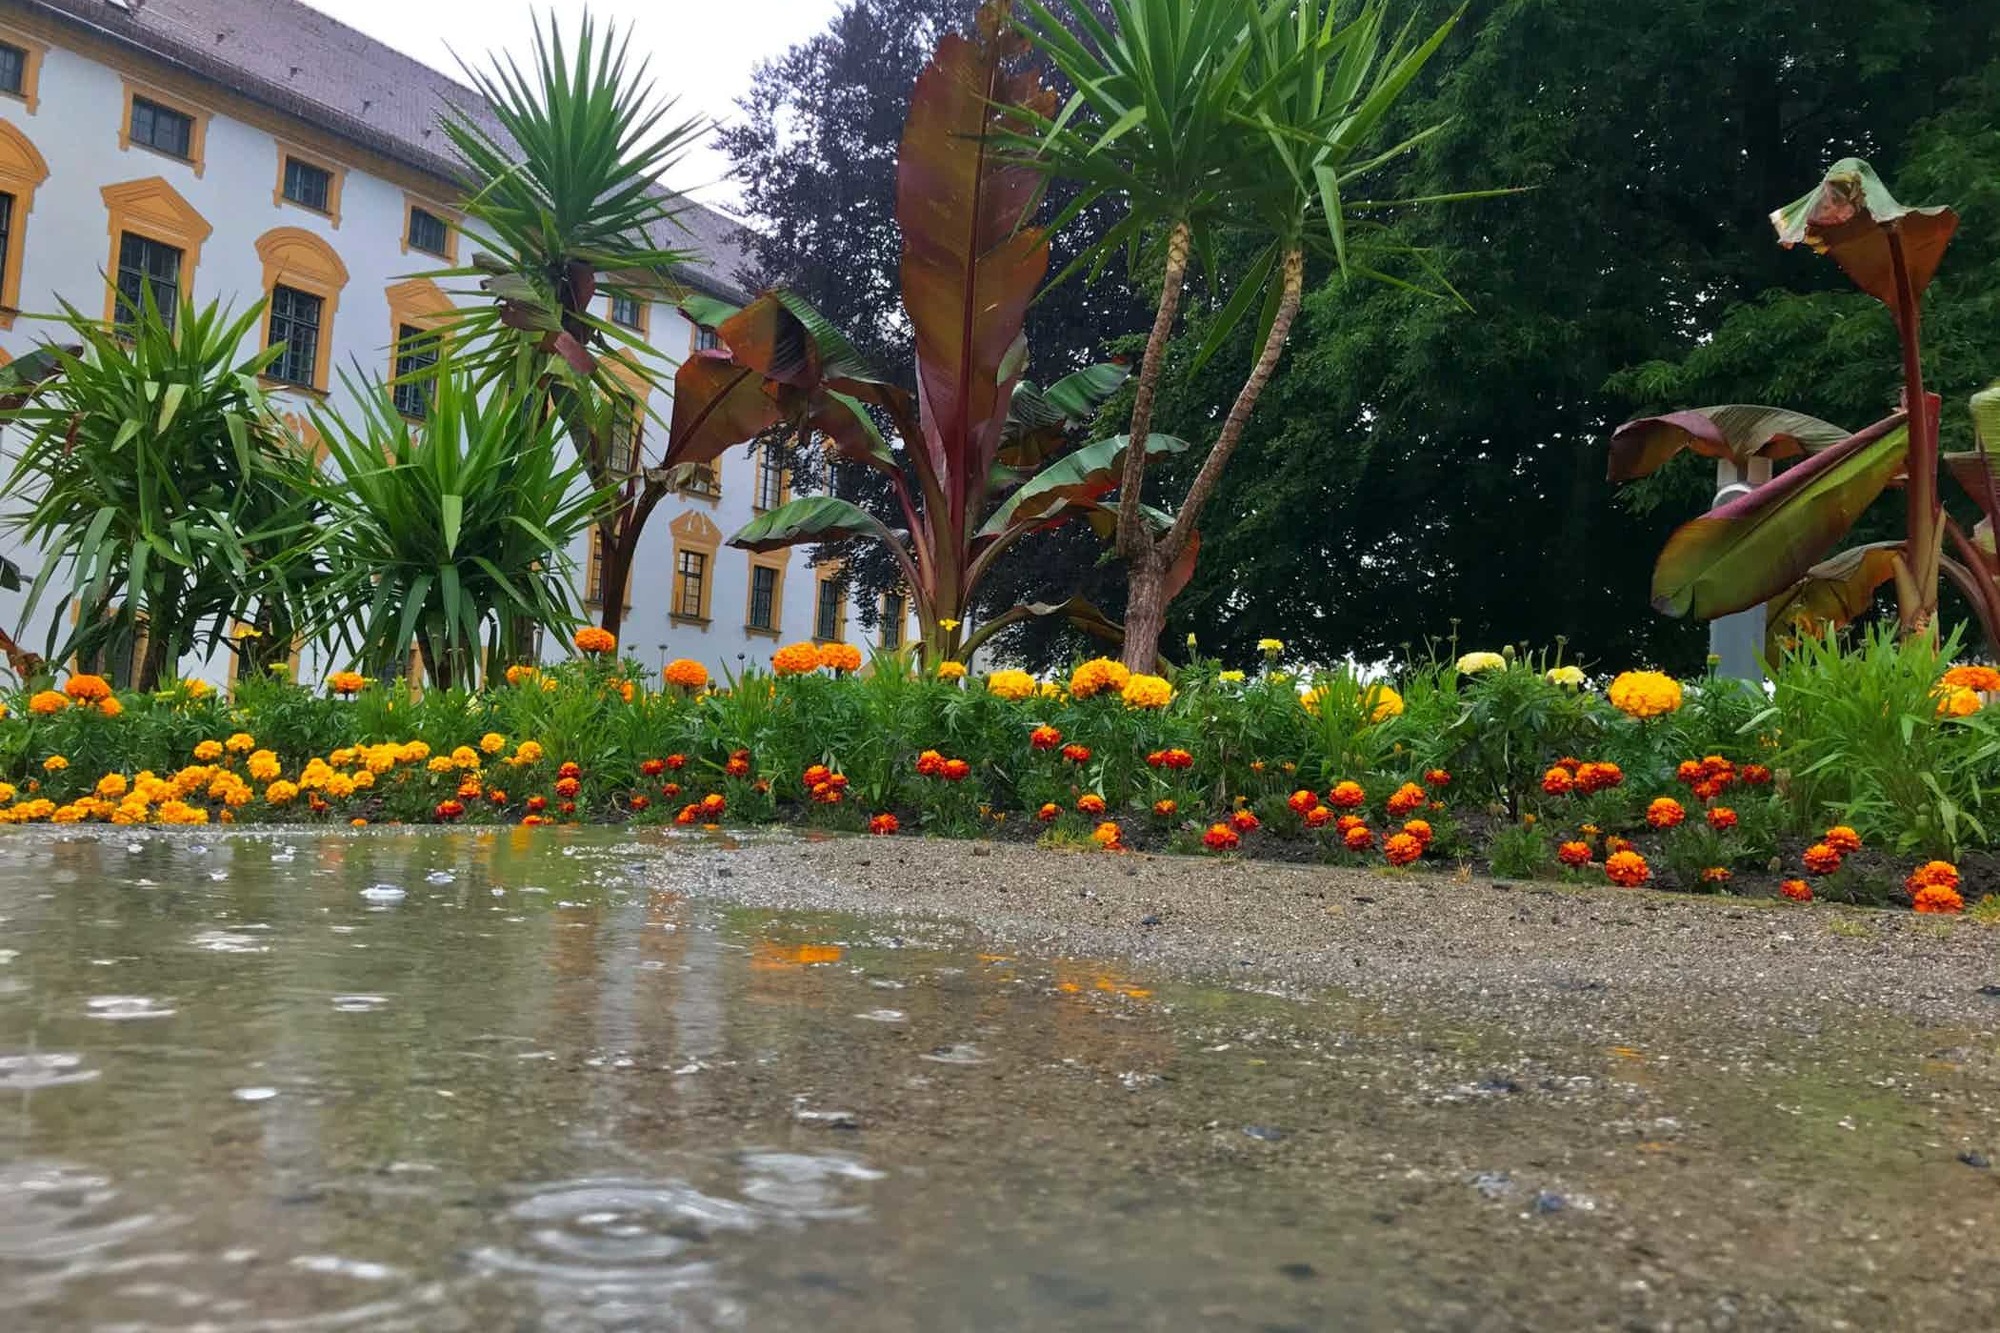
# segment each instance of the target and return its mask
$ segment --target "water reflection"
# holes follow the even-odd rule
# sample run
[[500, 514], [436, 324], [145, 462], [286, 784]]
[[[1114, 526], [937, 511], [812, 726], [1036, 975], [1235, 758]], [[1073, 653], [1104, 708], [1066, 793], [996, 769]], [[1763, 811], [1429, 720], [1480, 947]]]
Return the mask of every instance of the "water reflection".
[[1868, 1256], [1869, 1283], [1926, 1282], [1902, 1313], [1921, 1325], [1927, 1299], [1974, 1327], [1993, 1324], [1993, 1295], [1876, 1236], [1922, 1238], [1924, 1218], [1953, 1217], [1957, 1272], [1978, 1274], [2000, 1231], [1991, 1181], [1942, 1150], [1995, 1124], [1993, 1041], [1845, 1032], [1839, 1061], [1811, 1045], [1695, 1028], [1630, 1034], [1631, 1044], [1573, 1049], [1328, 998], [1311, 1005], [1171, 984], [1117, 963], [982, 950], [952, 926], [760, 911], [697, 900], [652, 874], [650, 857], [727, 858], [720, 845], [549, 829], [0, 839], [0, 1271], [6, 1327], [164, 1329], [574, 1329], [1291, 1328], [1687, 1322], [1725, 1296], [1775, 1322], [1821, 1323]]

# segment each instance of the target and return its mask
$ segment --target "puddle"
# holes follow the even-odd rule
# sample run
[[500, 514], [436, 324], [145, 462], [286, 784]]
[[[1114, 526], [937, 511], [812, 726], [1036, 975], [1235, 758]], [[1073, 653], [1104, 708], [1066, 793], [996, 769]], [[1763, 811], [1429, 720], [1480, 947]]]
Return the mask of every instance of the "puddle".
[[1703, 1022], [1698, 1003], [1595, 1045], [1445, 1015], [1414, 996], [1403, 1007], [1180, 984], [1114, 960], [1035, 957], [936, 922], [886, 922], [697, 902], [648, 886], [651, 858], [720, 855], [718, 843], [646, 833], [466, 829], [106, 841], [17, 829], [0, 838], [0, 1303], [11, 1327], [256, 1330], [723, 1329], [1185, 1329], [2000, 1326], [2000, 1171], [2000, 1045], [1970, 1018], [1923, 1028], [1828, 1012], [1814, 1026], [1747, 1033]]

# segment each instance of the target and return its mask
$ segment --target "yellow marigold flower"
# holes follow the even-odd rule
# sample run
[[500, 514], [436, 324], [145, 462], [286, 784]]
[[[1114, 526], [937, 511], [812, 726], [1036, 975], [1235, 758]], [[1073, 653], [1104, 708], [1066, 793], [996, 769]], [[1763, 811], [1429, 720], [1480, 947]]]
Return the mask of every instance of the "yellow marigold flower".
[[430, 758], [426, 766], [428, 771], [432, 773], [449, 773], [455, 771], [456, 765], [450, 755], [440, 755]]
[[123, 706], [115, 695], [108, 695], [97, 702], [96, 707], [103, 716], [110, 717], [116, 717], [122, 714]]
[[453, 749], [450, 756], [452, 763], [463, 769], [479, 769], [481, 761], [479, 754], [472, 747], [461, 745]]
[[859, 670], [862, 664], [862, 654], [857, 646], [843, 642], [829, 642], [818, 647], [818, 665], [838, 673], [850, 673]]
[[62, 754], [52, 754], [45, 759], [42, 765], [45, 771], [52, 773], [64, 770], [68, 767], [68, 760]]
[[0, 806], [10, 803], [18, 796], [17, 788], [11, 783], [0, 782]]
[[222, 743], [213, 739], [205, 739], [197, 744], [193, 750], [193, 757], [204, 762], [210, 762], [220, 759], [225, 752]]
[[506, 748], [506, 739], [502, 734], [495, 732], [490, 732], [483, 735], [478, 744], [479, 750], [488, 755], [498, 754]]
[[1981, 695], [1973, 689], [1962, 687], [1946, 688], [1938, 698], [1937, 711], [1940, 716], [1964, 717], [1980, 711], [1983, 701]]
[[1616, 676], [1607, 690], [1607, 697], [1614, 707], [1631, 717], [1643, 719], [1666, 715], [1676, 711], [1682, 704], [1682, 689], [1678, 681], [1662, 673], [1650, 671], [1628, 671]]
[[1258, 640], [1256, 645], [1259, 652], [1274, 657], [1283, 652], [1285, 646], [1282, 640], [1271, 637], [1265, 637]]
[[398, 748], [398, 761], [406, 763], [415, 763], [427, 759], [430, 755], [430, 747], [424, 741], [409, 741]]
[[266, 749], [260, 749], [252, 753], [247, 762], [247, 770], [250, 777], [258, 781], [267, 782], [278, 777], [282, 770], [282, 766], [274, 752]]
[[61, 693], [51, 690], [44, 690], [33, 695], [29, 703], [30, 712], [40, 715], [51, 715], [61, 711], [69, 706], [69, 699]]
[[514, 758], [517, 763], [525, 765], [539, 762], [543, 757], [543, 747], [535, 740], [524, 740], [517, 746]]
[[1129, 671], [1122, 663], [1112, 659], [1100, 657], [1084, 662], [1073, 671], [1069, 685], [1069, 692], [1073, 698], [1086, 699], [1105, 691], [1122, 692], [1130, 677]]
[[1120, 692], [1125, 706], [1132, 709], [1156, 710], [1165, 708], [1174, 698], [1174, 689], [1170, 682], [1161, 677], [1147, 674], [1130, 674]]
[[63, 687], [64, 693], [74, 700], [81, 702], [95, 702], [111, 696], [112, 690], [110, 685], [102, 676], [84, 673], [72, 675]]
[[106, 773], [96, 784], [95, 791], [98, 796], [107, 799], [115, 799], [126, 794], [130, 785], [124, 775], [117, 773]]
[[358, 790], [365, 790], [370, 789], [375, 785], [376, 775], [373, 770], [365, 768], [351, 775], [350, 781], [353, 789]]
[[1225, 670], [1218, 673], [1217, 680], [1222, 683], [1242, 683], [1246, 678], [1246, 673], [1240, 670]]
[[942, 680], [957, 680], [963, 678], [967, 673], [965, 665], [961, 662], [953, 660], [946, 660], [939, 663], [937, 669], [937, 677]]
[[182, 690], [190, 699], [197, 700], [205, 699], [214, 693], [214, 686], [206, 680], [198, 677], [184, 679], [180, 682]]
[[780, 676], [804, 674], [819, 668], [819, 655], [816, 646], [808, 641], [783, 646], [774, 653], [772, 665], [775, 673]]
[[300, 791], [296, 784], [281, 779], [270, 783], [265, 789], [264, 798], [267, 803], [273, 805], [285, 805], [296, 799]]
[[353, 778], [343, 773], [336, 773], [326, 780], [325, 791], [327, 796], [336, 799], [344, 799], [351, 796], [357, 788]]
[[231, 734], [224, 743], [224, 748], [231, 753], [244, 753], [256, 749], [256, 742], [250, 734], [243, 732]]
[[614, 651], [617, 645], [615, 636], [600, 627], [591, 626], [578, 629], [573, 636], [574, 645], [581, 651], [595, 655]]
[[339, 747], [328, 754], [328, 763], [337, 768], [343, 768], [351, 766], [357, 758], [357, 750], [352, 747]]
[[708, 686], [710, 677], [705, 665], [692, 659], [678, 658], [666, 664], [661, 677], [665, 683], [682, 689], [698, 691]]
[[1016, 669], [1003, 669], [989, 673], [986, 679], [986, 688], [990, 693], [1010, 701], [1019, 701], [1034, 695], [1037, 689], [1037, 682], [1028, 672]]
[[1379, 723], [1402, 714], [1405, 710], [1405, 703], [1399, 692], [1384, 682], [1369, 686], [1362, 699], [1362, 706], [1368, 713], [1371, 722]]
[[1564, 665], [1550, 669], [1546, 674], [1547, 680], [1556, 685], [1573, 688], [1579, 688], [1586, 684], [1586, 676], [1581, 669], [1573, 665]]
[[1456, 663], [1456, 669], [1461, 674], [1474, 674], [1490, 670], [1504, 668], [1507, 660], [1499, 653], [1487, 651], [1474, 651], [1461, 656]]
[[556, 693], [560, 687], [558, 681], [552, 677], [543, 677], [540, 682], [540, 688], [543, 693]]
[[538, 669], [532, 665], [520, 664], [515, 664], [507, 667], [504, 674], [506, 683], [510, 686], [518, 686], [526, 682], [534, 680], [539, 674]]

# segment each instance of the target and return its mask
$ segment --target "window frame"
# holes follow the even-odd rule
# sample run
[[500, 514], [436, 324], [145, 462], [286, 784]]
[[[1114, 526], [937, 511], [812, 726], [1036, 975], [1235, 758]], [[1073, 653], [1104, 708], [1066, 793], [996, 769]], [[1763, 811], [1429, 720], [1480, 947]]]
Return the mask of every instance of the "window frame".
[[36, 193], [49, 174], [47, 164], [33, 143], [15, 126], [0, 119], [0, 191], [13, 199], [4, 247], [0, 249], [0, 330], [11, 329], [19, 312], [20, 291], [30, 217]]
[[[266, 311], [266, 349], [283, 344], [285, 350], [264, 371], [265, 377], [298, 388], [316, 388], [313, 379], [324, 334], [325, 297], [280, 281], [271, 290]], [[311, 336], [299, 367], [293, 364], [299, 353], [300, 342], [294, 335], [303, 330]], [[280, 321], [284, 322], [286, 337], [278, 336]], [[307, 307], [302, 303], [309, 303], [310, 319], [304, 318]]]
[[[398, 321], [391, 351], [391, 401], [398, 413], [414, 422], [426, 421], [435, 395], [435, 376], [412, 380], [403, 378], [422, 370], [434, 369], [442, 357], [442, 334], [436, 329], [413, 323]], [[405, 401], [405, 394], [413, 395], [408, 401], [418, 404], [418, 410], [412, 411]]]
[[[787, 563], [783, 556], [771, 557], [750, 553], [748, 564], [749, 575], [746, 591], [744, 626], [746, 634], [774, 639], [781, 637], [783, 622], [783, 592]], [[768, 625], [758, 625], [755, 619], [757, 576], [761, 571], [771, 575], [771, 590]]]
[[[785, 466], [773, 443], [767, 440], [757, 446], [753, 484], [753, 512], [763, 513], [780, 507], [789, 501], [789, 468]], [[773, 472], [776, 476], [775, 494], [767, 496], [766, 481]], [[774, 456], [778, 458], [778, 467], [772, 468], [771, 463]]]
[[[118, 142], [122, 152], [138, 149], [161, 159], [192, 168], [198, 179], [205, 172], [205, 136], [210, 114], [206, 109], [155, 86], [126, 79], [124, 83], [124, 102]], [[181, 156], [134, 137], [133, 130], [136, 103], [141, 101], [187, 119], [189, 123], [187, 156]]]
[[[681, 619], [706, 619], [705, 610], [712, 585], [712, 571], [709, 566], [710, 556], [708, 552], [692, 547], [677, 547], [675, 555], [673, 615]], [[690, 609], [690, 593], [692, 593], [692, 609]]]
[[39, 83], [42, 65], [47, 51], [46, 45], [11, 27], [0, 26], [0, 43], [22, 52], [22, 73], [19, 87], [14, 89], [0, 88], [0, 97], [11, 99], [21, 103], [26, 113], [33, 116], [39, 109]]
[[[417, 253], [444, 260], [448, 264], [457, 264], [457, 249], [459, 214], [429, 200], [406, 194], [404, 216], [401, 237], [401, 249], [404, 254]], [[438, 221], [444, 228], [444, 251], [433, 251], [412, 243], [412, 217], [418, 210]]]
[[[139, 318], [141, 303], [137, 298], [148, 288], [152, 289], [156, 309], [168, 331], [173, 329], [180, 301], [185, 296], [188, 264], [186, 251], [181, 247], [138, 230], [127, 228], [118, 233], [115, 242], [112, 282], [114, 311], [111, 323], [114, 328], [122, 331]], [[125, 251], [128, 240], [173, 255], [172, 301], [160, 301], [157, 276], [145, 267], [134, 268], [141, 290], [128, 294], [125, 289], [126, 260]]]
[[690, 353], [697, 353], [708, 350], [719, 349], [722, 345], [718, 333], [713, 327], [691, 322]]
[[[179, 280], [181, 297], [190, 298], [195, 291], [201, 248], [213, 230], [207, 220], [163, 178], [155, 176], [106, 186], [100, 190], [108, 218], [109, 250], [104, 272], [115, 275], [119, 268], [122, 236], [129, 232], [182, 252]], [[118, 294], [115, 283], [106, 283], [104, 322], [111, 326], [117, 322]]]
[[[607, 321], [615, 326], [643, 335], [647, 332], [647, 303], [645, 299], [635, 294], [612, 291], [607, 294]], [[633, 318], [629, 320], [620, 317], [620, 304], [629, 304]]]
[[[879, 646], [886, 651], [899, 651], [905, 644], [909, 601], [908, 597], [900, 591], [890, 591], [882, 594], [878, 618], [878, 634]], [[895, 615], [889, 613], [892, 600], [895, 604]], [[893, 624], [895, 632], [892, 640], [889, 631]]]
[[[845, 643], [846, 615], [846, 592], [841, 583], [841, 570], [837, 568], [821, 568], [816, 577], [812, 630], [812, 638], [817, 643]], [[834, 632], [830, 635], [822, 633], [822, 616], [829, 586], [833, 589]]]
[[[340, 225], [346, 168], [315, 153], [308, 152], [282, 141], [277, 141], [277, 175], [273, 192], [273, 202], [276, 207], [298, 209], [316, 217], [325, 218], [336, 230]], [[326, 206], [321, 208], [292, 196], [287, 189], [292, 163], [323, 173], [326, 177]]]
[[[668, 617], [670, 624], [690, 627], [705, 633], [712, 623], [713, 596], [717, 575], [722, 537], [721, 530], [698, 510], [684, 510], [670, 525], [672, 540]], [[683, 574], [683, 557], [690, 553], [703, 555], [703, 576], [696, 601], [699, 614], [687, 612]]]
[[436, 283], [426, 278], [411, 278], [387, 287], [385, 294], [389, 311], [389, 367], [391, 381], [400, 373], [397, 368], [402, 351], [404, 329], [413, 328], [438, 338], [437, 349], [441, 356], [449, 350], [444, 341], [444, 331], [456, 310], [450, 299]]
[[275, 306], [275, 292], [280, 285], [321, 300], [320, 319], [310, 382], [278, 378], [267, 369], [264, 379], [273, 386], [322, 396], [328, 391], [332, 349], [336, 332], [339, 298], [348, 278], [346, 267], [332, 247], [322, 238], [302, 228], [288, 226], [271, 229], [256, 241], [256, 250], [263, 263], [263, 291], [267, 306], [267, 336]]

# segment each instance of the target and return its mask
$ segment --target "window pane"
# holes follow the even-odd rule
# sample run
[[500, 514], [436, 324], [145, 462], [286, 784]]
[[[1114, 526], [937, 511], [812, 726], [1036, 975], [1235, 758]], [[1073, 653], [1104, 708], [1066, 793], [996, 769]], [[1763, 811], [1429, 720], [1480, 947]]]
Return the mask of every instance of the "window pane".
[[895, 594], [889, 594], [884, 597], [881, 627], [881, 645], [889, 650], [901, 647], [906, 609], [904, 598]]
[[755, 507], [768, 510], [779, 507], [783, 500], [783, 475], [782, 458], [777, 449], [767, 444], [759, 450], [758, 484]]
[[128, 232], [121, 235], [119, 263], [116, 279], [118, 293], [116, 321], [120, 326], [128, 326], [137, 321], [144, 304], [144, 293], [149, 291], [162, 321], [168, 329], [173, 327], [178, 301], [178, 280], [182, 254], [179, 249]]
[[184, 160], [191, 155], [192, 117], [137, 96], [133, 100], [130, 137], [133, 141]]
[[410, 212], [408, 242], [411, 248], [442, 257], [446, 254], [448, 243], [447, 227], [442, 219], [421, 208], [413, 207]]
[[14, 195], [0, 191], [0, 265], [3, 265], [10, 252]]
[[769, 630], [774, 628], [774, 608], [777, 571], [767, 566], [753, 566], [751, 572], [752, 578], [749, 623], [752, 628]]
[[680, 595], [676, 613], [682, 617], [700, 618], [702, 614], [704, 578], [707, 556], [702, 552], [682, 551], [679, 559]]
[[613, 422], [609, 443], [609, 450], [612, 466], [628, 471], [638, 471], [643, 435], [643, 409], [635, 404], [629, 412], [622, 414]]
[[283, 350], [267, 372], [273, 379], [311, 387], [314, 383], [322, 306], [322, 298], [284, 286], [274, 286], [271, 300], [269, 346], [282, 346]]
[[23, 91], [27, 56], [24, 50], [9, 44], [0, 43], [0, 91], [19, 95]]
[[839, 639], [841, 627], [840, 589], [837, 581], [833, 579], [823, 579], [818, 583], [815, 628], [815, 637], [824, 640]]
[[704, 326], [697, 326], [695, 331], [694, 346], [697, 351], [716, 349], [720, 346], [719, 336], [714, 329]]
[[284, 183], [284, 198], [320, 212], [328, 212], [331, 187], [331, 174], [328, 170], [289, 156], [286, 160]]
[[610, 300], [610, 315], [612, 322], [631, 328], [641, 328], [641, 306], [638, 300], [630, 296], [614, 294]]
[[435, 333], [403, 324], [399, 327], [393, 375], [397, 381], [392, 390], [394, 405], [405, 416], [420, 420], [427, 416], [435, 385], [434, 380], [424, 375], [438, 362], [438, 345]]

